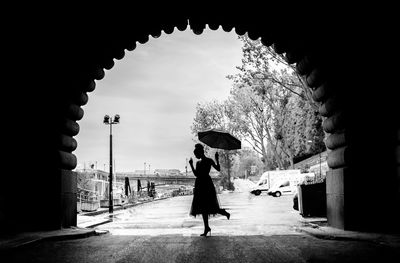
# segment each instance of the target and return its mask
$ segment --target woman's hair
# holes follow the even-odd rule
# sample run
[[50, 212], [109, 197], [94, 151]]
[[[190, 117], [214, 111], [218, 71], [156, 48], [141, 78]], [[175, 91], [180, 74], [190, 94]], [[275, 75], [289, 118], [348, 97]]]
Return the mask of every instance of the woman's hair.
[[196, 144], [195, 145], [195, 151], [199, 152], [203, 152], [204, 154], [204, 148], [202, 144], [198, 143]]

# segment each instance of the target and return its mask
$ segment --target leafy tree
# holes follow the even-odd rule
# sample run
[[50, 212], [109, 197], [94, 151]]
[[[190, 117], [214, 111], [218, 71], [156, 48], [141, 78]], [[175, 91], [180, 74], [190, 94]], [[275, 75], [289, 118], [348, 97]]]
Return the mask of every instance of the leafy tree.
[[276, 122], [274, 128], [276, 136], [275, 136], [279, 150], [278, 150], [287, 161], [287, 166], [293, 167], [295, 157], [307, 154], [310, 149], [310, 145], [308, 141], [312, 141], [316, 151], [322, 151], [324, 147], [323, 139], [324, 135], [321, 124], [322, 124], [322, 120], [319, 115], [308, 102], [292, 95], [288, 99], [287, 103], [281, 106], [281, 114], [277, 115]]
[[312, 98], [312, 91], [307, 86], [302, 76], [297, 73], [294, 65], [287, 62], [284, 57], [276, 53], [271, 46], [268, 47], [263, 45], [260, 40], [253, 41], [246, 36], [248, 35], [243, 35], [238, 38], [243, 42], [242, 53], [243, 51], [242, 65], [237, 67], [240, 73], [234, 76], [228, 76], [228, 78], [240, 81], [248, 85], [254, 84], [254, 80], [261, 82], [270, 82], [274, 85], [286, 90], [306, 101], [317, 111], [319, 107], [317, 103]]
[[[222, 102], [213, 101], [197, 105], [195, 118], [192, 127], [192, 131], [195, 135], [199, 131], [214, 128], [222, 129], [249, 143], [255, 152], [260, 155], [263, 169], [271, 170], [277, 168], [281, 169], [293, 167], [294, 160], [301, 156], [308, 155], [312, 152], [319, 152], [325, 149], [321, 115], [317, 113], [318, 105], [311, 99], [311, 91], [306, 85], [303, 79], [296, 72], [294, 66], [287, 63], [282, 56], [275, 53], [270, 47], [266, 47], [258, 41], [253, 41], [245, 36], [239, 37], [243, 43], [242, 53], [243, 51], [242, 65], [237, 68], [239, 73], [226, 77], [233, 81], [230, 97]], [[246, 155], [241, 154], [234, 156], [221, 156], [221, 166], [225, 159], [224, 164], [228, 171], [232, 168], [232, 161], [231, 157], [235, 157], [234, 173], [241, 174], [251, 162]], [[307, 143], [311, 140], [312, 144]]]
[[[236, 130], [253, 148], [253, 149], [263, 157], [264, 163], [266, 166], [267, 154], [266, 147], [267, 141], [273, 144], [273, 135], [270, 128], [273, 123], [273, 109], [268, 105], [268, 101], [264, 99], [264, 96], [254, 91], [253, 87], [250, 86], [240, 85], [236, 82], [231, 91], [230, 102], [234, 110], [234, 114], [232, 114], [230, 119]], [[275, 148], [271, 148], [273, 153], [280, 168], [283, 168], [283, 163]]]
[[198, 103], [196, 107], [196, 114], [193, 121], [191, 128], [193, 134], [197, 134], [197, 132], [210, 129], [218, 129], [226, 131], [239, 138], [240, 134], [237, 128], [231, 121], [233, 115], [235, 114], [233, 106], [228, 100], [221, 102], [213, 100], [202, 104]]
[[[255, 117], [259, 122], [263, 122], [264, 133], [268, 144], [268, 148], [259, 137], [257, 142], [250, 132], [252, 125], [248, 112], [243, 111], [246, 120], [249, 127], [245, 128], [246, 124], [242, 123], [240, 130], [248, 135], [252, 140], [254, 149], [258, 151], [262, 157], [266, 166], [285, 168], [292, 166], [295, 157], [304, 153], [311, 148], [306, 145], [311, 136], [315, 149], [320, 148], [323, 137], [321, 125], [321, 118], [316, 112], [319, 106], [311, 99], [311, 91], [306, 85], [303, 79], [296, 72], [293, 65], [289, 65], [281, 56], [277, 54], [269, 47], [262, 45], [260, 41], [253, 41], [245, 36], [239, 37], [243, 42], [243, 54], [242, 65], [237, 68], [240, 73], [227, 77], [233, 81], [233, 95], [240, 94], [234, 98], [239, 106], [244, 99], [257, 97], [253, 101], [253, 107], [263, 113], [264, 120], [260, 120], [261, 114]], [[271, 162], [271, 155], [274, 163], [266, 165]], [[260, 149], [257, 145], [263, 145]], [[245, 90], [241, 92], [237, 89]]]

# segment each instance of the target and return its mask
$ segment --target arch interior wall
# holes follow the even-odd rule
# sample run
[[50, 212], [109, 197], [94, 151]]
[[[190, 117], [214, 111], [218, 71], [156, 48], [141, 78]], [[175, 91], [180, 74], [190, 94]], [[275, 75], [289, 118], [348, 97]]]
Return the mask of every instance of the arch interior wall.
[[[78, 146], [74, 138], [79, 132], [78, 121], [84, 117], [82, 106], [88, 103], [90, 94], [109, 69], [128, 52], [133, 51], [138, 43], [146, 43], [149, 38], [172, 33], [176, 30], [191, 30], [196, 34], [201, 34], [206, 27], [228, 31], [234, 30], [238, 35], [248, 34], [251, 39], [260, 39], [265, 45], [272, 46], [278, 54], [283, 54], [290, 63], [296, 63], [296, 67], [313, 91], [313, 98], [320, 103], [320, 113], [324, 116], [323, 129], [329, 133], [326, 143], [329, 150], [328, 163], [331, 169], [327, 178], [327, 194], [328, 224], [343, 229], [374, 231], [395, 231], [399, 201], [399, 147], [400, 135], [398, 122], [399, 114], [395, 107], [397, 99], [389, 88], [381, 92], [377, 87], [379, 80], [371, 68], [371, 58], [366, 56], [364, 46], [368, 44], [367, 39], [355, 37], [347, 25], [330, 24], [319, 21], [324, 30], [317, 27], [315, 21], [304, 21], [297, 25], [280, 23], [272, 24], [262, 15], [246, 15], [242, 13], [218, 14], [205, 13], [197, 15], [189, 11], [177, 14], [172, 12], [162, 16], [151, 15], [145, 20], [133, 19], [115, 25], [119, 32], [101, 29], [102, 34], [95, 34], [90, 27], [68, 25], [59, 29], [55, 34], [45, 28], [34, 33], [36, 38], [28, 38], [13, 45], [22, 55], [22, 60], [14, 59], [11, 76], [17, 87], [12, 95], [16, 102], [15, 118], [19, 123], [13, 123], [12, 131], [6, 147], [8, 151], [6, 185], [10, 186], [0, 193], [0, 225], [3, 231], [19, 231], [43, 229], [57, 229], [76, 225], [76, 174], [72, 171], [78, 163], [73, 152]], [[27, 44], [30, 51], [29, 56], [24, 57]], [[17, 204], [26, 204], [22, 210]]]

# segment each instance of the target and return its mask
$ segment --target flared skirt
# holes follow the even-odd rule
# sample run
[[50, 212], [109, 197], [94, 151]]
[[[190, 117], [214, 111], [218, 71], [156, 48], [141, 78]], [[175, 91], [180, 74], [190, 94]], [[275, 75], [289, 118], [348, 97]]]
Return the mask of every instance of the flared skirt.
[[190, 213], [190, 215], [195, 216], [201, 214], [215, 215], [220, 211], [220, 207], [218, 198], [215, 189], [214, 185], [211, 179], [206, 178], [202, 180], [197, 178], [195, 185], [193, 198]]

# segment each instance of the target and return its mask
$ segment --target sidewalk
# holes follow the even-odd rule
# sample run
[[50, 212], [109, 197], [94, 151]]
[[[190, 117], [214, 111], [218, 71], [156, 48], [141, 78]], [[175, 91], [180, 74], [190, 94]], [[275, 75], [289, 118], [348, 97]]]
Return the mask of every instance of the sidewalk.
[[398, 248], [400, 249], [400, 234], [373, 233], [343, 230], [328, 226], [326, 218], [304, 218], [300, 220], [303, 225], [295, 228], [295, 230], [321, 239], [334, 240], [344, 240], [363, 241], [367, 241]]
[[68, 228], [57, 230], [49, 231], [27, 232], [22, 233], [10, 236], [2, 236], [0, 239], [0, 251], [3, 251], [16, 248], [34, 243], [39, 241], [46, 240], [61, 240], [72, 239], [85, 238], [90, 236], [99, 235], [107, 233], [108, 232], [93, 229], [74, 227], [70, 227], [72, 228]]
[[[158, 198], [146, 200], [138, 201], [137, 203], [131, 204], [133, 203], [128, 204], [124, 204], [120, 206], [114, 206], [113, 211], [117, 211], [122, 210], [139, 205], [151, 202], [162, 200], [169, 198], [173, 198], [171, 197], [165, 197], [161, 198]], [[95, 216], [101, 214], [108, 213], [109, 209], [110, 208], [104, 207], [102, 207], [98, 209], [98, 210], [90, 212], [83, 212], [78, 215], [87, 216]]]
[[[109, 212], [109, 208], [100, 208], [96, 211], [79, 213], [77, 216], [77, 226], [81, 228], [93, 228], [97, 226], [111, 222], [112, 222], [112, 220], [109, 216], [99, 217], [99, 215], [106, 214]], [[115, 206], [113, 210], [115, 212], [130, 208], [136, 206], [152, 202], [163, 200], [172, 197], [162, 197], [164, 198], [159, 198], [139, 201], [139, 202], [132, 204], [125, 204], [121, 206]]]
[[0, 253], [1, 262], [89, 262], [157, 262], [186, 263], [217, 262], [260, 263], [291, 262], [295, 263], [314, 262], [400, 262], [400, 250], [393, 244], [387, 245], [374, 242], [333, 240], [319, 239], [304, 233], [305, 234], [279, 235], [234, 235], [230, 236], [214, 235], [205, 238], [200, 236], [168, 235], [153, 236], [149, 235], [134, 236], [126, 235], [106, 235], [88, 238], [54, 242], [38, 242], [34, 245], [26, 246]]
[[[31, 232], [23, 233], [10, 237], [2, 237], [0, 240], [0, 251], [19, 247], [43, 240], [60, 240], [84, 238], [97, 235], [107, 234], [109, 231], [95, 229], [94, 227], [98, 225], [113, 221], [111, 219], [103, 218], [94, 219], [92, 216], [85, 216], [82, 220], [79, 227], [73, 227], [59, 230], [38, 232]], [[343, 230], [334, 228], [327, 225], [326, 218], [303, 218], [299, 220], [303, 225], [295, 227], [295, 231], [318, 238], [328, 240], [343, 240], [366, 241], [384, 245], [391, 247], [400, 249], [400, 235], [393, 234], [373, 233], [350, 231]], [[88, 227], [81, 227], [85, 225]]]
[[[93, 229], [96, 226], [110, 222], [112, 222], [112, 219], [105, 217], [97, 217], [95, 216], [108, 213], [108, 208], [100, 208], [98, 211], [82, 213], [77, 215], [78, 227], [65, 228], [63, 229], [50, 231], [30, 232], [21, 233], [16, 235], [8, 236], [0, 236], [0, 251], [16, 248], [44, 240], [56, 240], [75, 239], [88, 237], [108, 233], [107, 231]], [[128, 204], [114, 207], [114, 211], [118, 211], [150, 202], [162, 200], [171, 197], [166, 197], [149, 200], [144, 200], [134, 204]]]

